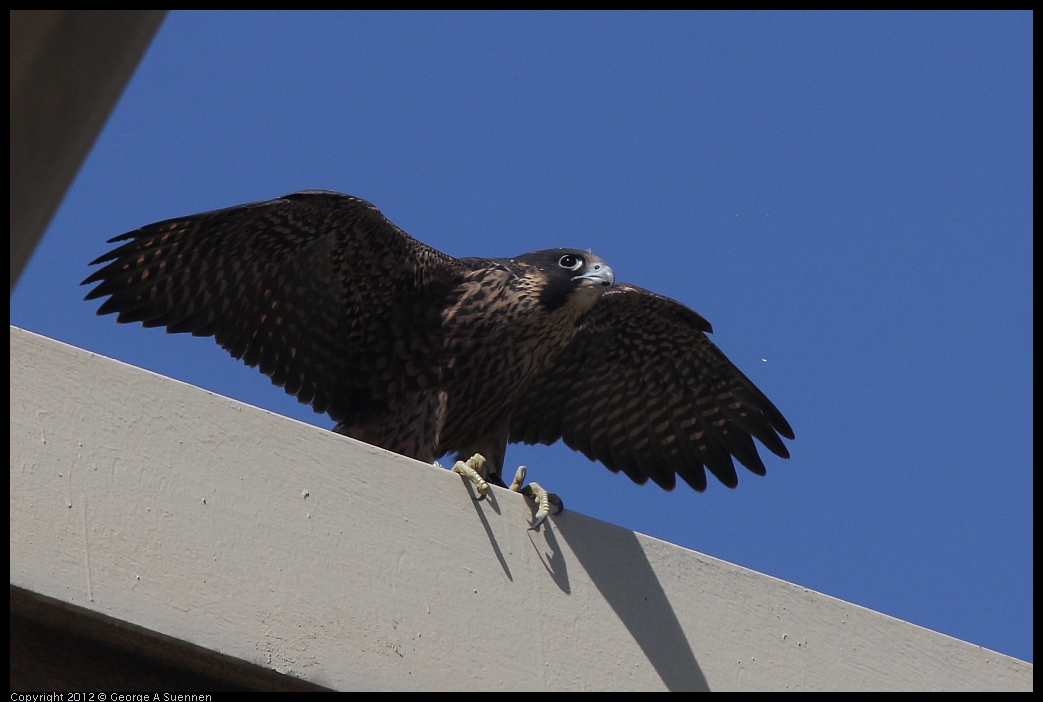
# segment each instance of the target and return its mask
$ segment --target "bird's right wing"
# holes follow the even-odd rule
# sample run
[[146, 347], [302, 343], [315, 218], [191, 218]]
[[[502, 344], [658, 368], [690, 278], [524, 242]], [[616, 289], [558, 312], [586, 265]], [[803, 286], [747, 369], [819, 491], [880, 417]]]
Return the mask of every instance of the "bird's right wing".
[[168, 332], [212, 336], [229, 354], [268, 375], [273, 383], [337, 421], [380, 407], [391, 397], [413, 389], [436, 386], [440, 381], [440, 315], [467, 268], [462, 263], [410, 237], [364, 200], [329, 191], [305, 191], [272, 200], [163, 221], [111, 239], [109, 243], [126, 242], [90, 264], [108, 264], [91, 274], [82, 284], [98, 283], [85, 299], [108, 297], [97, 314], [118, 313], [118, 323], [140, 322], [146, 327], [166, 326]]

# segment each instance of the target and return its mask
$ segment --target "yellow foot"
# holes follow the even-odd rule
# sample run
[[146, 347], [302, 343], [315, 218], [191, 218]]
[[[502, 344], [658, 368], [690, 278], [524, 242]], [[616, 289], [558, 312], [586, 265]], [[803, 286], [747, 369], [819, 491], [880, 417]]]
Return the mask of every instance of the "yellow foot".
[[551, 512], [551, 505], [555, 506], [554, 515], [561, 513], [563, 509], [563, 501], [556, 495], [548, 492], [537, 483], [533, 482], [526, 486], [522, 487], [527, 471], [526, 466], [519, 466], [513, 481], [509, 487], [511, 491], [519, 492], [536, 501], [538, 508], [534, 516], [534, 521], [529, 530], [537, 530], [547, 518]]
[[478, 500], [484, 499], [489, 491], [489, 485], [484, 478], [486, 458], [476, 453], [471, 458], [466, 461], [457, 461], [451, 470], [465, 477], [473, 483], [476, 491], [479, 495]]

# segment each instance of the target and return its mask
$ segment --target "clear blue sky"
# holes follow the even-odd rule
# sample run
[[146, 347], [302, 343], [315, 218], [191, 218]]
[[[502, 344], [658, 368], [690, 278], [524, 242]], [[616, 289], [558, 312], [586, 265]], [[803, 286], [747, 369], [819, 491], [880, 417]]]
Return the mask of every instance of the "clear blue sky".
[[13, 324], [305, 421], [332, 426], [206, 340], [116, 324], [82, 299], [89, 261], [107, 250], [105, 239], [154, 221], [318, 187], [366, 197], [411, 235], [451, 255], [500, 257], [557, 246], [593, 249], [627, 281], [683, 301], [714, 323], [716, 343], [782, 410], [798, 435], [786, 462], [764, 450], [767, 477], [743, 472], [734, 492], [714, 483], [705, 493], [638, 486], [562, 446], [508, 449], [508, 467], [523, 463], [570, 508], [1027, 660], [1033, 660], [1032, 304], [1032, 14], [1025, 13], [917, 14], [312, 14], [172, 13], [164, 24], [48, 230], [10, 303]]

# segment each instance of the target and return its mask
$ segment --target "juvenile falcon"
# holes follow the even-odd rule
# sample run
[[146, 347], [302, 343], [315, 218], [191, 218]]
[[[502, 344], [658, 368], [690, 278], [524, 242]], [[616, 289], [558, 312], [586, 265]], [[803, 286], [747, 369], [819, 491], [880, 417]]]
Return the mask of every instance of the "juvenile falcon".
[[615, 280], [612, 269], [596, 255], [572, 249], [541, 250], [509, 259], [453, 258], [412, 239], [365, 200], [329, 191], [304, 191], [276, 199], [158, 222], [109, 240], [124, 243], [90, 264], [105, 264], [82, 283], [97, 283], [85, 299], [107, 297], [97, 314], [118, 313], [117, 322], [167, 327], [167, 332], [211, 336], [235, 358], [261, 370], [277, 386], [337, 422], [334, 431], [429, 463], [448, 453], [473, 460], [457, 464], [460, 473], [483, 466], [488, 480], [499, 485], [507, 442], [552, 444], [558, 440], [640, 484], [650, 479], [669, 491], [678, 475], [698, 492], [707, 487], [704, 466], [729, 488], [738, 484], [732, 457], [756, 474], [766, 474], [752, 438], [783, 459], [790, 456], [780, 437], [795, 438], [779, 409], [707, 339], [711, 324], [679, 302]]

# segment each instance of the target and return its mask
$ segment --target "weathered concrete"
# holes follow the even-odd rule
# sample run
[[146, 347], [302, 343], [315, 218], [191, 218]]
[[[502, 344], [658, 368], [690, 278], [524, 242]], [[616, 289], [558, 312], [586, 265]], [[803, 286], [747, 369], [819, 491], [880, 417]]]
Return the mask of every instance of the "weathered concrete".
[[552, 518], [549, 530], [526, 531], [533, 508], [522, 496], [496, 489], [490, 502], [474, 503], [459, 476], [34, 334], [11, 330], [11, 585], [231, 657], [338, 689], [800, 689], [823, 690], [1032, 689], [1032, 665], [707, 556], [570, 512]]
[[118, 10], [10, 10], [10, 286], [12, 290], [73, 179], [164, 18], [167, 11]]

